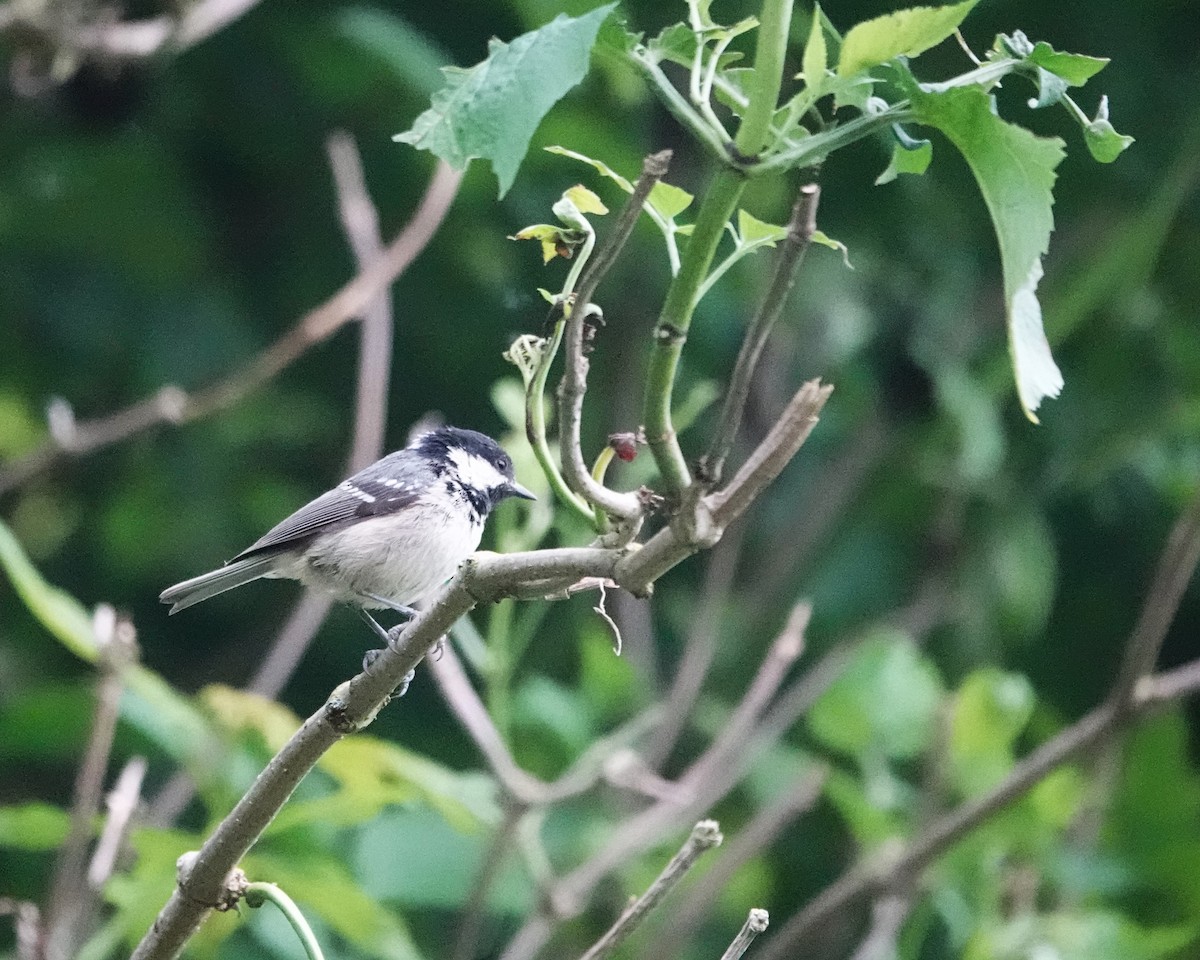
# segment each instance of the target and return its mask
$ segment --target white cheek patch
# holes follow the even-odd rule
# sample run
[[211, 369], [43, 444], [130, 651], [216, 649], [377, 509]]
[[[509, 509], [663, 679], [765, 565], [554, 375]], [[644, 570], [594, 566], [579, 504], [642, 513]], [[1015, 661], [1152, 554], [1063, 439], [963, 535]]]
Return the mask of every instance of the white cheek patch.
[[506, 485], [509, 481], [494, 465], [485, 459], [458, 448], [451, 448], [448, 452], [449, 459], [454, 465], [461, 482], [470, 487], [481, 490], [491, 490]]

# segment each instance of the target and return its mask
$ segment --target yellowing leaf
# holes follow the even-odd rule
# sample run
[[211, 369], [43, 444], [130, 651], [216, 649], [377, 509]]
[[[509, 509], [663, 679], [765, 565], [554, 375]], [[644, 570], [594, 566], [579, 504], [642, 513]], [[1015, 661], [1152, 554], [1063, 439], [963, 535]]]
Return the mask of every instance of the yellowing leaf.
[[564, 192], [564, 196], [568, 198], [573, 202], [580, 213], [603, 215], [607, 214], [609, 210], [595, 193], [583, 185], [575, 185]]

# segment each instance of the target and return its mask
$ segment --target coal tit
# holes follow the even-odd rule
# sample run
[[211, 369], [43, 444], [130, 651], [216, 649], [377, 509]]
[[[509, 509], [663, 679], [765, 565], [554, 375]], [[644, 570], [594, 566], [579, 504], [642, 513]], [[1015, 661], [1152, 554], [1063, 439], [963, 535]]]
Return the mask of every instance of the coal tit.
[[475, 431], [445, 426], [417, 437], [408, 447], [382, 458], [292, 514], [221, 568], [170, 587], [159, 596], [174, 612], [258, 578], [290, 578], [331, 594], [335, 599], [355, 605], [385, 642], [388, 635], [365, 609], [389, 609], [411, 616], [411, 605], [424, 599], [454, 574], [458, 565], [478, 547], [487, 515], [502, 500], [511, 496], [532, 500], [534, 495], [514, 480], [512, 460], [494, 440]]

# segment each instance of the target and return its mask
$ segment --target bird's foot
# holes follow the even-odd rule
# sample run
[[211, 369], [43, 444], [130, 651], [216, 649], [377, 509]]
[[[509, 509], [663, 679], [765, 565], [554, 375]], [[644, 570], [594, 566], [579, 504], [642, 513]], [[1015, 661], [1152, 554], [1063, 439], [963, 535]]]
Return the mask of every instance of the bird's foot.
[[[394, 689], [391, 695], [394, 698], [403, 696], [407, 691], [412, 681], [415, 677], [415, 669], [408, 672], [401, 681], [399, 685]], [[367, 651], [364, 655], [362, 664], [364, 672], [369, 672], [373, 665], [385, 651], [381, 649], [372, 649]]]

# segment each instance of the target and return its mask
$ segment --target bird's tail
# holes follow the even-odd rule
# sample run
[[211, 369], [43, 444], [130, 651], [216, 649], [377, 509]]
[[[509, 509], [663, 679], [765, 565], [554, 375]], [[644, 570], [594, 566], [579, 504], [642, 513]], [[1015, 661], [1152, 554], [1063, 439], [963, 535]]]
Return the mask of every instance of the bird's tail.
[[271, 573], [276, 559], [272, 556], [257, 556], [233, 562], [221, 568], [174, 585], [161, 593], [160, 602], [173, 604], [168, 613], [172, 614], [221, 593]]

